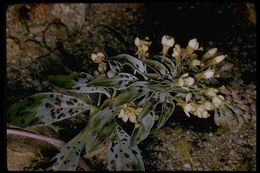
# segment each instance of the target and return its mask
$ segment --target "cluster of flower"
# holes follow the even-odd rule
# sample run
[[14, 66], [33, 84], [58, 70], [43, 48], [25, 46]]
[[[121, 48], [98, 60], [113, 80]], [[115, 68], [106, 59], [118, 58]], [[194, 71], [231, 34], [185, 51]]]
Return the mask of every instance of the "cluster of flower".
[[[170, 58], [175, 64], [178, 69], [180, 69], [185, 66], [189, 66], [184, 71], [178, 70], [179, 74], [171, 80], [170, 84], [174, 87], [179, 87], [186, 90], [186, 94], [176, 94], [174, 99], [183, 109], [185, 113], [189, 118], [191, 113], [192, 114], [200, 118], [208, 118], [210, 115], [209, 111], [215, 111], [218, 109], [228, 110], [225, 105], [231, 106], [228, 96], [231, 92], [232, 99], [239, 100], [235, 92], [230, 91], [230, 88], [223, 85], [220, 87], [205, 86], [207, 85], [199, 83], [200, 80], [208, 80], [221, 77], [222, 73], [234, 68], [232, 63], [222, 61], [228, 56], [217, 53], [218, 49], [216, 48], [211, 48], [199, 58], [198, 54], [194, 51], [203, 51], [203, 47], [199, 47], [199, 41], [195, 38], [190, 40], [186, 48], [181, 48], [179, 44], [175, 44], [175, 40], [172, 36], [164, 35], [161, 40], [162, 48], [161, 55], [163, 63], [165, 57]], [[142, 60], [149, 58], [149, 47], [152, 43], [147, 36], [143, 39], [136, 37], [133, 43], [136, 45], [138, 58]], [[118, 118], [122, 118], [123, 122], [127, 122], [129, 120], [137, 125], [136, 115], [143, 109], [141, 108], [137, 108], [132, 104], [125, 104], [121, 111]], [[101, 73], [103, 73], [107, 70], [106, 63], [103, 62], [105, 58], [103, 53], [99, 52], [99, 53], [91, 55], [92, 60], [99, 65], [97, 70]], [[244, 111], [249, 112], [248, 105], [241, 101], [240, 108]], [[172, 47], [172, 58], [167, 54]], [[234, 106], [235, 111], [237, 113], [238, 107]], [[242, 116], [241, 111], [238, 113]]]

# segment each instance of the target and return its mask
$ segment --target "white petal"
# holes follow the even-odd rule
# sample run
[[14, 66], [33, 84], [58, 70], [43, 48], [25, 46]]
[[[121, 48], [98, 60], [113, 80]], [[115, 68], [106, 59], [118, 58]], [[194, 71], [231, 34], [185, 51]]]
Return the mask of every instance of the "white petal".
[[135, 123], [137, 122], [136, 117], [135, 115], [133, 115], [129, 116], [129, 118], [130, 122]]
[[123, 117], [122, 116], [122, 121], [126, 123], [128, 119], [128, 117], [125, 113]]
[[184, 85], [184, 81], [183, 78], [179, 78], [178, 82], [178, 86], [182, 87]]
[[165, 45], [168, 39], [167, 40], [166, 35], [165, 35], [162, 37], [161, 44]]
[[185, 73], [180, 76], [183, 78], [188, 77], [189, 74], [187, 73]]
[[140, 43], [140, 41], [139, 37], [136, 37], [134, 41], [134, 42], [137, 47]]
[[185, 113], [189, 118], [190, 116], [189, 111], [188, 113], [185, 109], [184, 111]]
[[192, 97], [192, 93], [188, 93], [185, 98], [186, 103], [190, 101]]
[[91, 58], [95, 63], [96, 57], [97, 59], [97, 54], [93, 53], [91, 54]]
[[172, 38], [168, 40], [165, 45], [170, 46], [168, 47], [173, 47], [173, 46], [175, 42], [174, 38]]
[[105, 57], [105, 56], [102, 52], [98, 52], [97, 55], [97, 56], [101, 57]]
[[184, 79], [184, 81], [185, 85], [190, 86], [192, 86], [193, 85], [195, 81], [194, 78], [190, 77], [188, 77]]
[[198, 49], [199, 45], [199, 43], [198, 43], [196, 38], [192, 39], [191, 39], [188, 44], [193, 50]]
[[121, 109], [119, 114], [118, 117], [121, 118], [124, 116], [124, 111], [125, 110]]

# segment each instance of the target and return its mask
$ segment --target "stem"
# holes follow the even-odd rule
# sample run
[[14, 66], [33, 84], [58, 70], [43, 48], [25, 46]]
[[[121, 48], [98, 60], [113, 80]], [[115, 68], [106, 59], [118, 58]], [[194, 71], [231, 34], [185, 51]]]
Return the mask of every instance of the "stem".
[[112, 97], [113, 99], [115, 97], [117, 92], [116, 89], [113, 88], [113, 92]]
[[100, 106], [101, 98], [101, 93], [99, 93], [97, 106], [99, 107]]
[[[57, 146], [62, 147], [65, 143], [65, 142], [59, 139], [42, 135], [38, 134], [23, 130], [14, 128], [7, 127], [7, 135], [10, 134], [12, 134], [27, 137], [40, 140], [43, 141], [45, 141]], [[86, 171], [90, 171], [90, 169], [88, 165], [86, 163], [82, 157], [80, 157], [78, 164], [78, 165]]]

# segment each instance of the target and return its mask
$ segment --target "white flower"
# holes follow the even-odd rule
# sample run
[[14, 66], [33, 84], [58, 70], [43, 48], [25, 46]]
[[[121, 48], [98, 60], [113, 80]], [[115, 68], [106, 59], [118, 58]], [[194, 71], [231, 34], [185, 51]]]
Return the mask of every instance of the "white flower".
[[197, 110], [195, 108], [193, 104], [194, 103], [190, 103], [186, 104], [183, 108], [185, 113], [189, 118], [190, 116], [189, 112], [190, 113], [191, 113]]
[[191, 39], [188, 44], [190, 48], [194, 49], [192, 50], [197, 50], [199, 47], [199, 43], [196, 38], [192, 39]]
[[173, 81], [175, 85], [179, 86], [184, 88], [184, 86], [192, 86], [194, 83], [195, 82], [194, 78], [190, 77], [187, 77], [190, 75], [187, 73], [185, 73], [181, 75], [179, 79]]
[[91, 59], [94, 61], [92, 62], [99, 63], [103, 62], [104, 58], [105, 60], [105, 55], [101, 52], [96, 53], [98, 54], [92, 53], [91, 55]]
[[203, 104], [203, 105], [206, 110], [211, 111], [209, 110], [214, 110], [214, 106], [211, 102], [207, 101]]
[[209, 69], [207, 70], [203, 73], [203, 77], [207, 79], [212, 78], [214, 76], [215, 72], [215, 70], [213, 69]]
[[186, 77], [185, 79], [184, 77], [184, 84], [187, 86], [192, 86], [193, 85], [195, 81], [194, 78], [190, 77]]
[[224, 100], [223, 102], [224, 98], [222, 95], [221, 98], [219, 94], [218, 96], [214, 96], [212, 100], [212, 102], [216, 108], [217, 108], [222, 105], [224, 104]]
[[192, 62], [192, 66], [197, 66], [201, 65], [201, 61], [199, 60], [193, 59]]
[[218, 91], [218, 89], [213, 88], [209, 88], [207, 89], [205, 94], [208, 96], [212, 97], [216, 96], [216, 94]]
[[174, 47], [173, 46], [175, 42], [174, 38], [170, 36], [166, 35], [165, 34], [162, 38], [161, 43], [163, 45], [163, 49], [162, 52], [163, 56], [166, 56], [170, 47]]
[[98, 63], [98, 70], [100, 73], [104, 73], [105, 72], [107, 68], [106, 63], [103, 62], [105, 58], [105, 55], [101, 52], [96, 53], [98, 54], [92, 53], [91, 56], [91, 60], [92, 58], [93, 62]]
[[139, 39], [139, 37], [136, 37], [134, 41], [134, 42], [138, 49], [136, 53], [138, 56], [138, 58], [145, 58], [149, 55], [148, 51], [149, 47], [151, 44], [151, 42], [149, 42], [149, 38], [147, 37], [146, 36], [144, 40]]
[[201, 46], [199, 49], [199, 43], [195, 37], [193, 40], [192, 38], [189, 42], [187, 47], [186, 48], [185, 52], [185, 56], [188, 57], [191, 55], [192, 55], [192, 53], [196, 50], [203, 50], [203, 49]]
[[209, 114], [205, 109], [203, 105], [201, 105], [196, 109], [196, 113], [195, 114], [200, 118], [208, 118], [210, 115]]
[[133, 107], [129, 104], [127, 104], [123, 105], [123, 108], [121, 109], [119, 114], [118, 117], [122, 119], [122, 121], [126, 123], [128, 120], [129, 118], [129, 121], [133, 123], [137, 123], [136, 115], [142, 111], [142, 108], [137, 108], [137, 109]]
[[178, 80], [178, 84], [177, 85], [181, 87], [184, 86], [184, 82], [183, 78], [179, 78]]
[[173, 46], [175, 42], [174, 38], [170, 36], [166, 35], [165, 34], [162, 38], [161, 43], [163, 46], [173, 47]]

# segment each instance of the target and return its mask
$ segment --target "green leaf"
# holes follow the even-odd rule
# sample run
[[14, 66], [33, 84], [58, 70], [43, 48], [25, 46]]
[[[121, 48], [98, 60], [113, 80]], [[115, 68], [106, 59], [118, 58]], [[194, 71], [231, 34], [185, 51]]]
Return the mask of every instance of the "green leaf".
[[159, 62], [154, 60], [146, 59], [141, 60], [147, 65], [150, 67], [156, 72], [164, 76], [167, 74], [165, 73], [169, 73], [169, 72], [165, 66]]
[[67, 143], [61, 148], [59, 153], [52, 159], [54, 161], [55, 159], [55, 162], [51, 168], [50, 169], [54, 171], [75, 171], [78, 164], [78, 163], [83, 146], [84, 146], [87, 139], [86, 136], [88, 133], [90, 129], [87, 127], [82, 131], [75, 137]]
[[118, 126], [116, 132], [116, 136], [114, 141], [109, 145], [108, 150], [108, 154], [109, 162], [108, 169], [111, 171], [144, 171], [144, 166], [140, 152], [140, 151], [137, 146], [130, 146], [130, 137], [123, 129]]
[[98, 108], [87, 104], [81, 100], [75, 97], [62, 94], [49, 92], [50, 93], [42, 93], [33, 95], [26, 98], [13, 105], [8, 112], [8, 117], [11, 121], [10, 122], [11, 124], [19, 126], [24, 127], [35, 125], [41, 125], [41, 126], [50, 124], [59, 121], [69, 118], [78, 114], [86, 110], [94, 110]]
[[131, 146], [137, 145], [146, 138], [147, 138], [150, 133], [150, 131], [154, 124], [155, 119], [155, 115], [154, 111], [150, 111], [142, 120], [141, 118], [140, 127], [134, 129], [134, 130], [131, 137]]
[[152, 82], [148, 84], [147, 83], [147, 88], [153, 91], [157, 92], [166, 93], [170, 91], [171, 89], [172, 88], [168, 85], [160, 84], [156, 83], [152, 83]]
[[53, 76], [55, 75], [48, 76], [48, 80], [49, 80], [54, 84], [57, 86], [58, 86], [65, 89], [71, 89], [74, 85], [73, 80], [79, 77], [80, 75], [81, 77], [81, 73], [78, 73], [74, 72], [74, 73], [67, 75], [59, 75]]
[[163, 64], [170, 70], [171, 74], [174, 74], [174, 69], [175, 71], [176, 67], [173, 61], [168, 58], [163, 56], [159, 56], [157, 55], [153, 57], [157, 60], [158, 60]]
[[90, 153], [100, 146], [102, 144], [112, 135], [116, 128], [116, 123], [113, 122], [112, 124], [107, 124], [103, 127], [100, 129], [96, 129], [96, 128], [90, 131], [86, 137], [87, 138], [85, 147], [86, 157], [88, 157]]
[[115, 102], [114, 102], [113, 106], [124, 105], [122, 104], [128, 103], [137, 99], [138, 98], [142, 97], [144, 95], [148, 92], [146, 88], [144, 87], [146, 86], [139, 85], [141, 86], [135, 85], [130, 85], [132, 86], [128, 88], [124, 93], [119, 95], [119, 96], [115, 98]]
[[175, 108], [175, 105], [174, 100], [172, 96], [168, 94], [166, 97], [164, 104], [163, 102], [162, 110], [162, 114], [160, 116], [159, 121], [157, 125], [157, 127], [158, 129], [162, 127], [167, 121], [171, 115], [172, 115]]
[[147, 101], [144, 106], [142, 110], [138, 116], [138, 120], [141, 121], [149, 112], [150, 111], [155, 109], [158, 103], [162, 103], [164, 101], [166, 94], [167, 93], [153, 92], [149, 98], [148, 97]]
[[128, 86], [139, 79], [134, 76], [134, 75], [127, 73], [118, 73], [116, 76], [109, 78], [104, 74], [100, 75], [96, 78], [90, 82], [89, 83], [88, 85], [90, 86], [94, 86], [111, 87], [116, 88], [120, 90], [122, 90], [128, 87]]
[[110, 57], [108, 61], [116, 61], [123, 65], [127, 64], [128, 65], [132, 67], [140, 73], [143, 74], [145, 71], [145, 67], [143, 63], [143, 62], [136, 58], [127, 54], [122, 54], [120, 55], [115, 56], [111, 57]]
[[79, 76], [73, 78], [73, 80], [71, 81], [73, 85], [69, 88], [66, 88], [71, 90], [68, 90], [73, 92], [80, 93], [86, 93], [84, 94], [93, 93], [102, 93], [106, 95], [107, 97], [111, 97], [109, 92], [105, 89], [102, 87], [97, 87], [89, 86], [89, 82], [95, 78], [87, 73], [81, 72]]
[[108, 107], [100, 111], [95, 115], [91, 121], [91, 126], [96, 129], [101, 128], [106, 124], [113, 120], [113, 119], [119, 112], [121, 108], [120, 106], [114, 107], [116, 106], [112, 106]]

